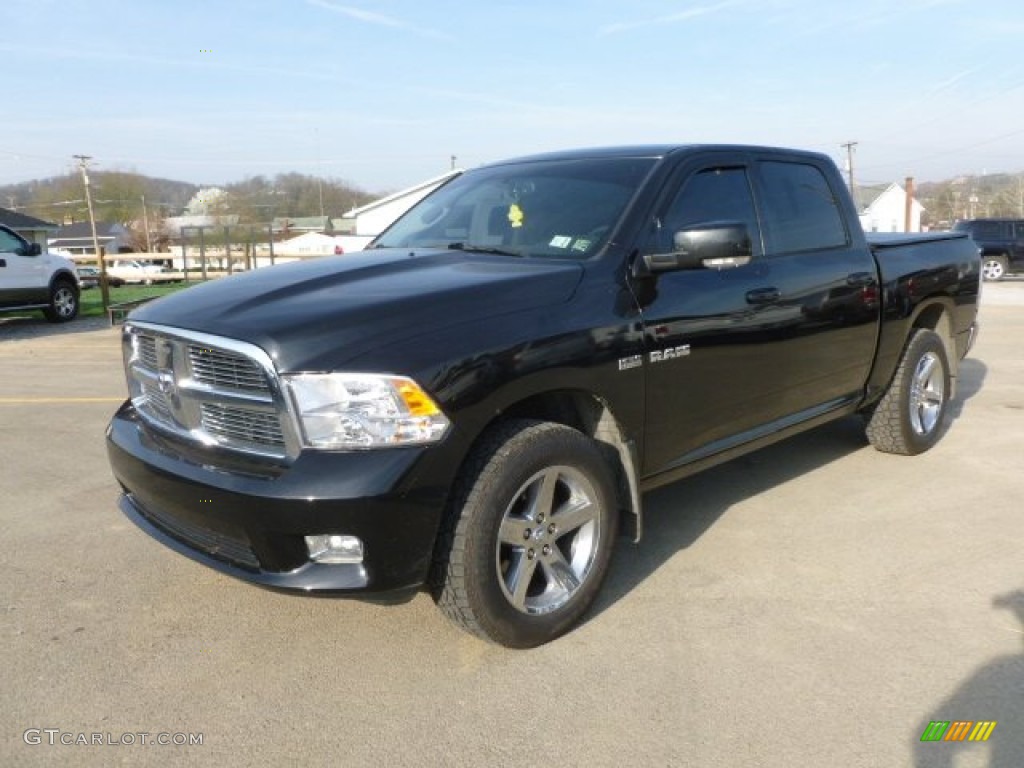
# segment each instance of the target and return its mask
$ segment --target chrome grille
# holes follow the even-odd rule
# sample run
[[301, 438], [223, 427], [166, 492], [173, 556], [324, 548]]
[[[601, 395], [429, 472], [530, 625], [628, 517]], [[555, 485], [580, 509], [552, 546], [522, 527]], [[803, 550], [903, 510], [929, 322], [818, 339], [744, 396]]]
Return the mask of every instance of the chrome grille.
[[149, 336], [140, 336], [138, 346], [138, 354], [141, 361], [148, 367], [154, 370], [158, 369], [159, 365], [157, 354], [155, 337]]
[[158, 419], [166, 423], [173, 423], [173, 417], [171, 409], [166, 396], [160, 389], [147, 383], [142, 383], [142, 390], [147, 407], [151, 409]]
[[262, 392], [270, 392], [264, 373], [254, 361], [240, 354], [193, 344], [188, 344], [188, 356], [194, 380], [211, 386]]
[[125, 361], [132, 401], [136, 409], [146, 422], [192, 443], [282, 460], [293, 458], [298, 454], [298, 438], [270, 358], [258, 347], [229, 339], [139, 323], [129, 323], [124, 330]]
[[276, 413], [270, 413], [247, 408], [233, 407], [210, 403], [202, 403], [200, 407], [203, 427], [210, 433], [229, 440], [275, 446], [284, 448], [285, 442], [279, 418]]

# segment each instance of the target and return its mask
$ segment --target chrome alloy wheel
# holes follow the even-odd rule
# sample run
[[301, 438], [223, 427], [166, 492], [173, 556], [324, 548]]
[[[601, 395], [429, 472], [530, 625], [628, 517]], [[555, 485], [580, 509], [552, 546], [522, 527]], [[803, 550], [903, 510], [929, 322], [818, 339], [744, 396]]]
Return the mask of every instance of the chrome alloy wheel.
[[496, 565], [502, 592], [511, 605], [520, 612], [532, 615], [549, 613], [565, 605], [577, 592], [591, 574], [602, 535], [600, 508], [597, 492], [589, 480], [579, 471], [567, 466], [550, 466], [528, 479], [514, 496], [501, 521], [496, 550]]
[[72, 289], [65, 286], [61, 286], [56, 289], [53, 296], [53, 307], [56, 314], [63, 319], [72, 317], [75, 313], [76, 307], [76, 298]]
[[945, 392], [945, 379], [944, 370], [936, 353], [928, 352], [922, 356], [914, 370], [909, 401], [910, 409], [910, 424], [916, 435], [928, 435], [935, 429], [941, 415]]
[[988, 257], [983, 259], [982, 270], [982, 276], [987, 281], [997, 281], [1002, 279], [1006, 273], [1006, 266], [1002, 259], [995, 257]]

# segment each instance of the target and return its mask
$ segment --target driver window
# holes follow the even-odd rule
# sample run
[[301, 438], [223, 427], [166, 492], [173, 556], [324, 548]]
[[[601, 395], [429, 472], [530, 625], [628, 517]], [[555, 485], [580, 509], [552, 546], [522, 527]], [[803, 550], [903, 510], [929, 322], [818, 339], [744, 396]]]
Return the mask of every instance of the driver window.
[[23, 242], [15, 236], [4, 230], [0, 230], [0, 252], [9, 253], [13, 253], [23, 246]]
[[760, 239], [756, 213], [746, 171], [741, 167], [717, 167], [703, 170], [689, 176], [661, 218], [653, 252], [667, 253], [673, 250], [673, 237], [675, 233], [687, 227], [703, 223], [731, 221], [746, 224], [755, 252], [759, 250]]

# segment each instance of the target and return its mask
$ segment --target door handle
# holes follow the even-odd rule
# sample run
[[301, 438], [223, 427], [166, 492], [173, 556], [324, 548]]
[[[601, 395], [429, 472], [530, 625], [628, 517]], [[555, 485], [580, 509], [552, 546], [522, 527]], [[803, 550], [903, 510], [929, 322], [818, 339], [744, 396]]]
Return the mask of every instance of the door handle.
[[765, 287], [752, 290], [746, 293], [746, 300], [748, 304], [759, 305], [772, 303], [778, 300], [781, 296], [781, 292], [775, 287]]
[[849, 286], [856, 287], [864, 287], [874, 284], [875, 280], [875, 275], [870, 272], [858, 272], [848, 275], [846, 281]]
[[6, 260], [4, 259], [0, 259], [0, 267], [6, 267]]

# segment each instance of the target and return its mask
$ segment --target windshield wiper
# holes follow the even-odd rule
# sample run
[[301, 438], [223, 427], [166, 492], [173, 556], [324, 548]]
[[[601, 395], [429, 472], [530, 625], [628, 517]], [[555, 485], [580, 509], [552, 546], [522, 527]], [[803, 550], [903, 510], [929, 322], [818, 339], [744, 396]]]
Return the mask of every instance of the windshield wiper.
[[522, 257], [524, 253], [506, 249], [484, 245], [479, 245], [463, 242], [451, 242], [446, 247], [450, 250], [459, 250], [467, 252], [502, 255], [517, 257]]

